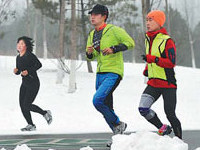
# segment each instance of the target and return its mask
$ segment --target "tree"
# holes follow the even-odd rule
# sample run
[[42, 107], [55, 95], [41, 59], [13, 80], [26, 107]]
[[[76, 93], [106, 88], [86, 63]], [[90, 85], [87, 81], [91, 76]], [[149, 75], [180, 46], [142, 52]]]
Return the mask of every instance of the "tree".
[[43, 40], [43, 58], [46, 59], [48, 54], [47, 38], [46, 25], [46, 16], [56, 20], [58, 19], [58, 13], [57, 11], [58, 3], [55, 3], [51, 1], [45, 0], [32, 0], [32, 2], [35, 7], [35, 8], [40, 10], [42, 15], [42, 22], [43, 30], [42, 34]]
[[188, 7], [187, 9], [188, 6], [186, 0], [184, 1], [185, 7], [186, 21], [187, 24], [188, 34], [189, 41], [191, 54], [192, 66], [194, 68], [196, 68], [195, 59], [194, 52], [193, 43], [194, 43], [191, 29], [190, 21]]
[[37, 46], [37, 34], [38, 20], [38, 15], [39, 15], [37, 10], [35, 10], [35, 16], [34, 21], [35, 23], [33, 33], [33, 38], [35, 42], [34, 44], [36, 45], [33, 47], [33, 53], [36, 54]]
[[13, 18], [15, 18], [15, 12], [16, 14], [15, 10], [11, 10], [9, 7], [11, 3], [13, 0], [0, 0], [0, 24], [4, 23], [10, 19]]
[[42, 35], [43, 39], [43, 58], [46, 59], [47, 59], [48, 52], [47, 43], [47, 39], [46, 26], [46, 18], [43, 14], [42, 17], [42, 21], [43, 25], [42, 23], [43, 27], [43, 32], [42, 33], [43, 37]]
[[[200, 22], [199, 22], [194, 29], [193, 34], [194, 40], [195, 38], [194, 43], [194, 50], [195, 60], [200, 60], [200, 35], [199, 37], [200, 33]], [[199, 68], [200, 68], [200, 61], [196, 61], [196, 67]]]
[[142, 2], [142, 9], [143, 23], [143, 30], [145, 34], [146, 28], [146, 16], [151, 10], [150, 0], [141, 0]]
[[[15, 14], [16, 14], [15, 10], [11, 10], [9, 7], [11, 3], [13, 0], [0, 0], [0, 25], [4, 24], [10, 19], [15, 18]], [[5, 35], [5, 32], [2, 32], [1, 30], [0, 36], [1, 40]]]
[[143, 24], [142, 28], [140, 27], [139, 29], [139, 27], [135, 30], [135, 34], [136, 34], [138, 38], [135, 39], [136, 43], [137, 43], [136, 46], [136, 60], [134, 61], [138, 62], [141, 62], [142, 60], [140, 56], [143, 54], [145, 54], [145, 46], [144, 41], [145, 41], [146, 25], [146, 15], [150, 12], [152, 7], [151, 2], [150, 0], [141, 0], [142, 8], [142, 26]]
[[62, 83], [62, 81], [64, 77], [63, 64], [64, 64], [63, 62], [65, 61], [64, 48], [64, 40], [65, 24], [65, 0], [60, 0], [60, 13], [59, 28], [59, 51], [58, 66], [59, 64], [57, 74], [57, 79], [56, 83], [60, 83], [58, 84]]
[[71, 25], [72, 23], [71, 30], [72, 28], [71, 33], [71, 63], [70, 68], [69, 83], [69, 87], [68, 92], [70, 93], [74, 93], [76, 90], [76, 42], [77, 44], [76, 35], [76, 29], [77, 31], [76, 22], [76, 0], [71, 0]]
[[170, 36], [171, 31], [170, 26], [169, 12], [169, 7], [168, 0], [165, 0], [165, 8], [166, 18], [167, 30]]
[[[87, 43], [87, 36], [86, 21], [86, 17], [85, 13], [86, 9], [84, 6], [83, 0], [81, 0], [81, 24], [82, 30], [84, 41], [84, 43]], [[91, 61], [86, 60], [88, 61], [87, 62], [88, 72], [91, 73], [93, 72], [92, 68]]]
[[191, 54], [189, 50], [190, 49], [189, 44], [190, 46], [189, 41], [188, 32], [186, 20], [184, 19], [183, 18], [178, 10], [174, 9], [171, 7], [169, 7], [169, 12], [171, 27], [171, 36], [172, 38], [175, 42], [177, 50], [177, 65], [187, 66], [191, 66]]
[[31, 31], [30, 26], [30, 5], [29, 0], [26, 0], [27, 7], [26, 10], [27, 14], [26, 12], [27, 16], [27, 23], [26, 21], [27, 27], [27, 36], [29, 36], [30, 38], [31, 34], [30, 31], [31, 33], [30, 29]]

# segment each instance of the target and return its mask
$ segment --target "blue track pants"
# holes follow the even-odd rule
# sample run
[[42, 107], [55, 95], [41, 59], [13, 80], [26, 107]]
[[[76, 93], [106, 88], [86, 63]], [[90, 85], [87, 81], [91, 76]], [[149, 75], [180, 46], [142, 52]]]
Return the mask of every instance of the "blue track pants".
[[112, 73], [104, 73], [100, 74], [97, 74], [96, 79], [96, 92], [93, 98], [93, 103], [95, 107], [104, 117], [107, 123], [113, 131], [113, 126], [114, 126], [120, 122], [118, 121], [120, 121], [118, 117], [115, 113], [113, 107], [113, 98], [112, 94], [113, 92], [119, 84], [121, 79], [121, 78], [118, 74]]

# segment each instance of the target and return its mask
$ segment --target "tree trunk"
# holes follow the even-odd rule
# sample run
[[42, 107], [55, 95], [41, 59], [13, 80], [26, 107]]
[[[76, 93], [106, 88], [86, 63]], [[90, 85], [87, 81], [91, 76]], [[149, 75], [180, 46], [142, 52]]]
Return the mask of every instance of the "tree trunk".
[[196, 68], [195, 58], [194, 53], [193, 43], [194, 43], [192, 36], [191, 29], [189, 28], [191, 28], [190, 24], [190, 20], [187, 7], [187, 3], [186, 0], [185, 1], [185, 8], [186, 18], [188, 30], [188, 35], [190, 46], [191, 56], [192, 64], [192, 68]]
[[146, 28], [146, 15], [151, 11], [150, 0], [141, 0], [142, 2], [142, 8], [143, 22], [143, 30], [145, 34]]
[[29, 10], [30, 12], [29, 0], [26, 0], [27, 6], [27, 24], [26, 22], [27, 26], [27, 36], [31, 37], [29, 36], [31, 36], [30, 33], [31, 35], [30, 30], [30, 14]]
[[38, 17], [38, 10], [35, 10], [35, 22], [34, 29], [33, 38], [35, 42], [34, 41], [33, 53], [36, 54], [37, 44], [37, 31]]
[[70, 73], [69, 78], [69, 87], [68, 92], [70, 93], [74, 93], [76, 90], [76, 0], [71, 0], [71, 24], [72, 22], [71, 28], [72, 26], [71, 32], [72, 30], [71, 37], [71, 54], [70, 59], [71, 57]]
[[191, 51], [192, 63], [192, 67], [195, 68], [196, 68], [195, 58], [193, 44], [194, 43], [191, 33], [191, 31], [189, 31], [189, 35], [190, 47]]
[[[81, 0], [81, 18], [82, 24], [81, 22], [82, 28], [82, 30], [84, 39], [84, 43], [87, 43], [87, 34], [86, 27], [85, 16], [84, 12], [85, 12], [83, 0]], [[88, 61], [87, 59], [87, 64], [88, 72], [91, 73], [93, 72], [92, 68], [91, 61]]]
[[44, 15], [42, 15], [43, 29], [43, 58], [46, 59], [47, 59], [47, 53], [48, 49], [47, 51], [47, 45], [46, 32], [46, 19]]
[[[142, 0], [142, 8], [143, 22], [143, 31], [145, 35], [146, 32], [146, 16], [151, 10], [150, 0]], [[147, 79], [147, 77], [144, 77], [144, 82], [146, 85]], [[145, 41], [145, 37], [143, 35], [142, 39], [143, 37], [143, 41]], [[146, 62], [145, 65], [146, 67]]]
[[[62, 63], [65, 61], [64, 52], [64, 40], [65, 24], [65, 0], [60, 0], [60, 14], [59, 29], [59, 55], [58, 64], [57, 79], [56, 83], [59, 84], [60, 84], [64, 81], [63, 80], [65, 73], [62, 67]], [[61, 59], [62, 61], [59, 60]]]
[[170, 22], [169, 13], [168, 0], [165, 0], [166, 10], [166, 19], [167, 17], [166, 21], [167, 25], [167, 30], [170, 36], [171, 31], [170, 26]]

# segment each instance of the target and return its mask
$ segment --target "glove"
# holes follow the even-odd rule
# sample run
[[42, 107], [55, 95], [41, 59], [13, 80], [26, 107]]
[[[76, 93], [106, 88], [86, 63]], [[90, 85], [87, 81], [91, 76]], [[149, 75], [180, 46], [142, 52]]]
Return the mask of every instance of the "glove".
[[143, 73], [144, 76], [148, 77], [148, 65], [147, 64], [144, 70]]
[[146, 55], [141, 55], [143, 61], [144, 59], [145, 63], [147, 60]]
[[159, 60], [159, 58], [155, 56], [153, 56], [149, 54], [148, 53], [145, 57], [145, 55], [141, 55], [143, 60], [147, 62], [148, 63], [157, 63]]
[[144, 76], [148, 77], [148, 70], [144, 70], [143, 73]]

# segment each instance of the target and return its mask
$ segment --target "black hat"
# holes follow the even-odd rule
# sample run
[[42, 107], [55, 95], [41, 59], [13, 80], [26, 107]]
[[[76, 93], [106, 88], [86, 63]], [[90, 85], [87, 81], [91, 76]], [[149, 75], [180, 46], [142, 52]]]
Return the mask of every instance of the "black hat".
[[109, 14], [108, 9], [107, 7], [103, 5], [98, 4], [94, 6], [91, 11], [90, 10], [88, 14], [93, 14], [91, 13], [98, 14], [106, 15], [108, 19], [108, 12]]

